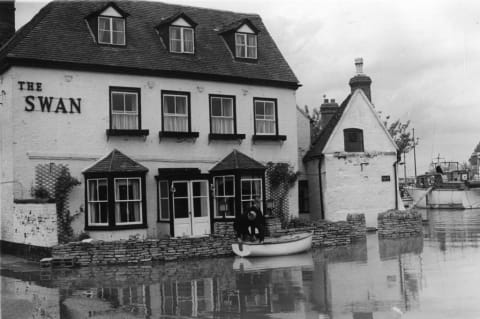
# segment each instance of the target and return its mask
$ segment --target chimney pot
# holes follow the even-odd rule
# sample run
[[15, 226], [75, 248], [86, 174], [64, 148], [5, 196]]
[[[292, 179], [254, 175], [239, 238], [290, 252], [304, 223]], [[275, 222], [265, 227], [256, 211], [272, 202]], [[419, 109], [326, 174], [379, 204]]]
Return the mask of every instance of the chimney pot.
[[363, 74], [363, 58], [357, 58], [355, 59], [356, 73], [359, 74]]
[[335, 99], [331, 99], [330, 102], [331, 103], [335, 103]]

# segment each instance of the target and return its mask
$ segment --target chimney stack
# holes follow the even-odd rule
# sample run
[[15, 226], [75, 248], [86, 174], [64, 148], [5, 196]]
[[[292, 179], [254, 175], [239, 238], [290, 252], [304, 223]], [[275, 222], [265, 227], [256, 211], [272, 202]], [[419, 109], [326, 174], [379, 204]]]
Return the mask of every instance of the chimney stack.
[[321, 104], [320, 109], [320, 129], [321, 129], [325, 128], [328, 123], [333, 116], [338, 110], [339, 106], [335, 101], [335, 99], [330, 99], [330, 100], [324, 97], [324, 102]]
[[15, 0], [0, 0], [0, 47], [5, 43], [14, 35], [15, 31]]
[[355, 58], [356, 75], [350, 79], [349, 84], [351, 88], [351, 93], [353, 94], [356, 89], [362, 89], [365, 94], [370, 101], [371, 103], [371, 86], [372, 80], [368, 76], [363, 73], [363, 58]]

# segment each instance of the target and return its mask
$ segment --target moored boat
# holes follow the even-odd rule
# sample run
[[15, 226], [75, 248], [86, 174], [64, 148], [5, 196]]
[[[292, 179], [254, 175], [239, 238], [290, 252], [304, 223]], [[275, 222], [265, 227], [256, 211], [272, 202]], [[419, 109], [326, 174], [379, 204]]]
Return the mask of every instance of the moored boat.
[[266, 238], [264, 242], [260, 243], [256, 242], [245, 242], [232, 244], [232, 249], [235, 254], [241, 257], [249, 257], [262, 256], [266, 257], [271, 256], [276, 256], [296, 254], [310, 249], [312, 245], [313, 230], [312, 232], [304, 232], [285, 235], [277, 237]]
[[306, 251], [306, 252], [290, 255], [267, 257], [245, 258], [239, 257], [235, 257], [233, 265], [234, 271], [253, 272], [268, 270], [273, 269], [288, 268], [299, 267], [309, 269], [313, 269], [314, 265], [313, 257], [312, 252]]
[[[479, 182], [470, 180], [469, 172], [466, 170], [459, 170], [457, 162], [445, 162], [449, 165], [437, 165], [437, 173], [430, 173], [418, 176], [414, 185], [407, 186], [406, 190], [413, 200], [413, 206], [420, 208], [435, 208], [440, 209], [444, 208], [451, 209], [463, 209], [480, 208], [480, 193]], [[457, 169], [447, 169], [456, 163]]]

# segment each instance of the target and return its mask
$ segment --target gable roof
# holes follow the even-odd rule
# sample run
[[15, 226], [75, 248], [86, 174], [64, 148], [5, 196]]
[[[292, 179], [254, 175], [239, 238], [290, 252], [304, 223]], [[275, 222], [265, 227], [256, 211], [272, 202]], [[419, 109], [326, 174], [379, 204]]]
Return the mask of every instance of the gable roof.
[[334, 130], [336, 126], [340, 120], [350, 100], [352, 95], [350, 94], [341, 104], [338, 109], [336, 113], [335, 113], [316, 139], [312, 144], [310, 148], [304, 156], [303, 161], [306, 162], [315, 158], [321, 157], [323, 150]]
[[250, 157], [242, 153], [235, 149], [233, 151], [217, 164], [209, 171], [212, 172], [219, 171], [242, 170], [265, 170], [266, 167]]
[[148, 169], [142, 165], [125, 155], [116, 149], [115, 149], [104, 157], [100, 159], [90, 167], [83, 171], [84, 174], [93, 173], [104, 173], [137, 172], [141, 173], [148, 172]]
[[[253, 14], [244, 14], [225, 11], [168, 4], [159, 2], [135, 1], [118, 1], [113, 3], [128, 16], [126, 20], [126, 46], [109, 46], [97, 44], [90, 28], [85, 18], [111, 4], [113, 2], [81, 1], [53, 1], [48, 4], [0, 51], [0, 73], [12, 65], [19, 65], [74, 69], [105, 72], [127, 72], [131, 74], [151, 75], [266, 85], [297, 89], [300, 84], [264, 25], [260, 16]], [[178, 14], [180, 11], [198, 24], [195, 30], [195, 54], [180, 54], [170, 53], [166, 44], [161, 41], [156, 28], [162, 21]], [[254, 63], [236, 61], [219, 31], [246, 18], [258, 31], [258, 60]]]

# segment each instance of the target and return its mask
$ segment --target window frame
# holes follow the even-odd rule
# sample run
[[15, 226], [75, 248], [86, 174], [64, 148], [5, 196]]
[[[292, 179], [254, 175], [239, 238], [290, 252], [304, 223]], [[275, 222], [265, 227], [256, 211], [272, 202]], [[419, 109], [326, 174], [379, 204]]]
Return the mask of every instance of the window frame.
[[[226, 218], [227, 219], [234, 219], [236, 216], [236, 195], [237, 197], [236, 190], [236, 184], [235, 175], [231, 174], [226, 174], [228, 175], [219, 175], [213, 176], [212, 181], [215, 188], [214, 195], [213, 194], [214, 209], [213, 218], [216, 219]], [[233, 198], [234, 203], [233, 208], [233, 214], [232, 216], [222, 215], [217, 211], [217, 198], [229, 198]], [[216, 180], [221, 178], [222, 179], [223, 179], [225, 185], [225, 178], [232, 178], [233, 188], [233, 195], [227, 195], [219, 196], [217, 197], [217, 189]]]
[[[173, 53], [184, 54], [195, 54], [195, 28], [191, 27], [183, 26], [173, 24], [169, 26], [168, 35], [170, 36], [168, 37], [169, 41], [169, 52]], [[172, 34], [171, 32], [173, 28], [177, 28], [180, 29], [180, 41], [180, 51], [173, 51], [172, 48]], [[192, 51], [186, 51], [185, 48], [185, 31], [187, 30], [191, 30], [192, 32]]]
[[[141, 130], [141, 88], [127, 87], [109, 86], [109, 106], [110, 124], [109, 126], [111, 130], [130, 130], [132, 131]], [[120, 128], [113, 128], [113, 123], [112, 118], [114, 114], [113, 105], [113, 93], [120, 94], [124, 94], [124, 99], [126, 94], [135, 94], [137, 98], [137, 127], [136, 129]], [[125, 110], [124, 112], [121, 114], [125, 114]]]
[[243, 176], [241, 177], [240, 178], [240, 208], [242, 212], [243, 210], [243, 203], [246, 202], [250, 202], [250, 203], [256, 199], [256, 195], [252, 197], [252, 194], [250, 194], [251, 199], [245, 200], [243, 198], [243, 182], [246, 181], [250, 181], [251, 184], [254, 181], [260, 181], [260, 199], [259, 199], [261, 203], [260, 207], [262, 207], [262, 211], [263, 213], [264, 201], [264, 191], [263, 178], [259, 177], [251, 176]]
[[[235, 57], [239, 59], [256, 60], [258, 59], [258, 38], [257, 34], [253, 33], [239, 32], [235, 32], [234, 35], [234, 47]], [[253, 57], [249, 57], [248, 54], [248, 48], [253, 47], [248, 45], [248, 36], [253, 36], [255, 40], [255, 46], [252, 46], [255, 48], [255, 56]], [[244, 47], [245, 52], [245, 56], [242, 56], [238, 55], [238, 53], [237, 49], [239, 46]], [[244, 43], [246, 44], [242, 45], [237, 42], [237, 36], [242, 36], [245, 42]]]
[[[171, 218], [171, 208], [172, 210], [170, 203], [170, 189], [169, 185], [170, 183], [168, 179], [162, 179], [157, 181], [157, 189], [158, 187], [157, 198], [158, 202], [157, 205], [158, 209], [158, 213], [157, 220], [161, 222], [169, 222]], [[165, 200], [166, 198], [168, 207], [167, 215], [168, 215], [166, 218], [162, 217], [162, 208], [161, 203], [162, 199]], [[160, 183], [166, 183], [167, 187], [167, 197], [162, 197], [161, 188]]]
[[[271, 98], [262, 98], [254, 97], [253, 99], [253, 103], [254, 125], [254, 135], [257, 136], [278, 136], [278, 103], [277, 99]], [[257, 121], [256, 106], [256, 102], [268, 102], [273, 103], [274, 108], [275, 124], [275, 132], [271, 133], [258, 133], [257, 130]], [[261, 120], [266, 120], [264, 119], [258, 119]]]
[[[343, 130], [344, 140], [344, 151], [347, 152], [364, 152], [364, 137], [363, 130], [358, 128], [347, 128]], [[356, 142], [351, 142], [347, 141], [347, 138], [353, 133], [357, 134], [357, 139], [359, 136], [361, 140]], [[358, 147], [362, 150], [358, 150], [357, 148]]]
[[[124, 17], [120, 17], [103, 15], [99, 15], [97, 18], [97, 43], [102, 45], [117, 46], [126, 46], [127, 42], [126, 35], [126, 18]], [[113, 43], [113, 21], [114, 19], [118, 20], [122, 20], [123, 24], [123, 32], [124, 36], [123, 39], [123, 43]], [[110, 37], [110, 42], [104, 42], [100, 41], [100, 19], [107, 19], [109, 20], [109, 24], [110, 30], [109, 29]]]
[[[91, 222], [92, 216], [91, 214], [88, 214], [87, 220], [88, 226], [108, 226], [109, 224], [110, 207], [109, 206], [109, 190], [108, 179], [106, 178], [91, 178], [86, 180], [86, 194], [87, 192], [86, 200], [88, 209], [90, 212], [90, 204], [92, 203], [96, 204], [101, 203], [107, 203], [107, 222], [105, 223], [95, 223]], [[106, 181], [107, 191], [107, 199], [105, 200], [90, 200], [90, 181], [94, 181], [96, 182], [96, 186], [97, 198], [99, 198], [98, 193], [98, 182], [101, 181]]]
[[[176, 91], [162, 90], [161, 93], [161, 104], [162, 126], [162, 132], [171, 133], [181, 134], [184, 133], [192, 133], [191, 128], [191, 97], [190, 92], [180, 91]], [[187, 103], [186, 102], [187, 112], [187, 131], [177, 131], [165, 130], [165, 114], [164, 110], [165, 106], [165, 100], [164, 100], [166, 96], [181, 96], [186, 97]]]
[[[142, 200], [142, 183], [141, 178], [137, 177], [116, 177], [113, 180], [114, 192], [114, 196], [113, 203], [114, 201], [115, 226], [126, 226], [143, 224]], [[129, 203], [132, 202], [139, 202], [139, 214], [140, 220], [137, 222], [121, 222], [117, 221], [117, 214], [116, 207], [117, 203]], [[117, 199], [117, 180], [127, 180], [127, 190], [128, 188], [128, 180], [138, 180], [139, 194], [139, 199], [129, 199], [123, 200]], [[128, 204], [127, 207], [128, 209]]]
[[[147, 223], [146, 190], [146, 182], [145, 177], [146, 173], [140, 172], [124, 172], [120, 173], [114, 172], [96, 172], [94, 173], [86, 173], [84, 177], [87, 184], [88, 185], [88, 181], [94, 179], [107, 179], [108, 199], [108, 210], [109, 214], [108, 219], [108, 224], [96, 225], [89, 224], [90, 212], [88, 205], [88, 186], [85, 189], [84, 195], [85, 205], [85, 231], [110, 231], [132, 229], [144, 229], [148, 227]], [[133, 178], [140, 180], [139, 188], [140, 192], [140, 214], [142, 223], [119, 223], [116, 221], [115, 206], [115, 186], [114, 179], [124, 179], [126, 178], [132, 179]]]
[[[209, 97], [209, 112], [210, 128], [210, 132], [211, 134], [220, 135], [232, 135], [230, 134], [236, 135], [237, 133], [237, 126], [236, 105], [236, 97], [233, 95], [226, 95], [210, 94]], [[224, 133], [214, 132], [213, 129], [213, 118], [221, 118], [223, 117], [213, 116], [212, 109], [213, 103], [213, 99], [231, 99], [232, 103], [232, 116], [231, 118], [233, 123], [232, 128], [232, 133]], [[223, 110], [223, 104], [221, 104], [222, 106], [222, 112]]]

